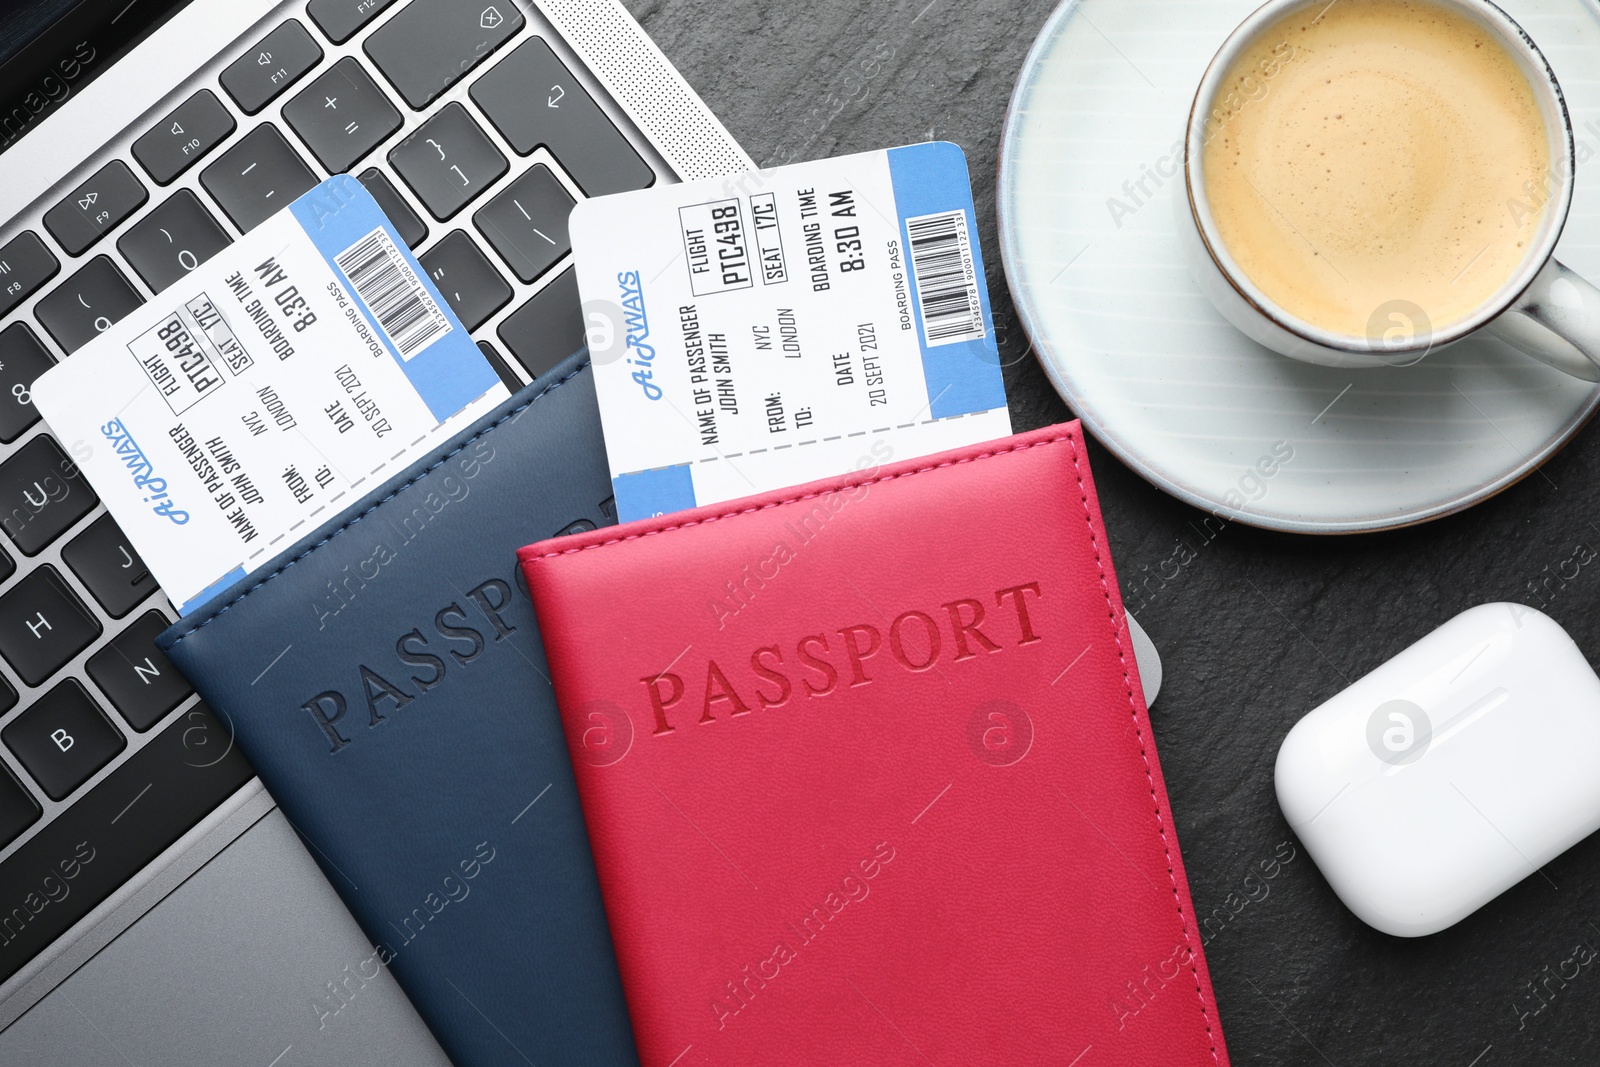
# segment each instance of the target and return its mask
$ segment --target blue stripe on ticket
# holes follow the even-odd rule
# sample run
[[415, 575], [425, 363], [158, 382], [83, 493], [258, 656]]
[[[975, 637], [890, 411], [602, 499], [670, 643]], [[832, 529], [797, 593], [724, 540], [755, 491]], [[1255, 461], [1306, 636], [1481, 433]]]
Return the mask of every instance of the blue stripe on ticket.
[[931, 142], [887, 151], [907, 268], [913, 280], [912, 290], [932, 417], [938, 419], [1005, 407], [1006, 401], [978, 237], [967, 162], [963, 150], [950, 142]]
[[619, 475], [612, 479], [619, 521], [624, 522], [666, 514], [694, 507], [697, 503], [690, 467], [687, 463], [673, 466]]
[[372, 340], [388, 350], [437, 421], [447, 420], [496, 385], [499, 378], [365, 187], [349, 175], [336, 175], [305, 194], [290, 205], [293, 215], [336, 275], [347, 282], [346, 291], [354, 303], [348, 314], [359, 308]]
[[185, 617], [246, 576], [246, 571], [242, 565], [235, 568], [201, 591], [194, 597], [180, 607], [179, 615]]

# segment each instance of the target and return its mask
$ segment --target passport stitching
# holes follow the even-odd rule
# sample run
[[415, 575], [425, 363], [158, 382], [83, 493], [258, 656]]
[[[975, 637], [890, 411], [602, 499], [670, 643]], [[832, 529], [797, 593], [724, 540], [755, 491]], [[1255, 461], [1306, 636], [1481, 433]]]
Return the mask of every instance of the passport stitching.
[[1195, 962], [1196, 956], [1190, 934], [1191, 921], [1185, 910], [1176, 877], [1160, 799], [1156, 789], [1143, 729], [1140, 720], [1122, 638], [1124, 627], [1118, 623], [1100, 547], [1093, 525], [1088, 492], [1084, 479], [1076, 442], [1069, 436], [1068, 443], [1080, 493], [1080, 499], [1096, 564], [1122, 671], [1122, 676], [1141, 757], [1143, 762], [1158, 829], [1167, 863], [1167, 870], [1196, 988], [1213, 1063], [1220, 1064], [1203, 985]]
[[400, 495], [483, 437], [504, 424], [518, 417], [535, 403], [590, 367], [590, 360], [586, 357], [578, 366], [561, 378], [548, 382], [541, 390], [476, 433], [423, 469], [367, 508], [348, 519], [326, 537], [304, 550], [252, 584], [227, 603], [174, 638], [170, 646], [174, 648], [183, 640], [215, 621], [233, 607], [373, 513]]
[[892, 474], [831, 486], [826, 489], [684, 522], [653, 528], [621, 537], [612, 538], [575, 547], [549, 551], [538, 555], [519, 556], [526, 562], [534, 562], [562, 555], [585, 551], [758, 512], [859, 488], [910, 477], [914, 475], [1071, 440], [1069, 435], [1059, 435], [1041, 440], [963, 457]]
[[524, 557], [524, 562], [530, 563], [762, 511], [836, 493], [1043, 446], [1068, 442], [1086, 524], [1122, 672], [1122, 677], [1166, 861], [1179, 921], [1190, 956], [1190, 967], [1213, 1061], [1221, 1065], [1204, 989], [1195, 960], [1189, 915], [1185, 914], [1160, 801], [1155, 784], [1122, 639], [1123, 627], [1118, 624], [1099, 541], [1095, 534], [1076, 438], [1071, 433], [928, 465], [893, 474], [851, 482], [754, 506], [660, 527], [576, 547], [559, 549]]

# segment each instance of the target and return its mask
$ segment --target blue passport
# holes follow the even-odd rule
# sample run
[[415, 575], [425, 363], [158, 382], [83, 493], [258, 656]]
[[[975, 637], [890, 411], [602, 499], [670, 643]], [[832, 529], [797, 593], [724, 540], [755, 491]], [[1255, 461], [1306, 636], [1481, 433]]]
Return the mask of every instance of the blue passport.
[[269, 564], [163, 634], [158, 643], [236, 736], [239, 745], [456, 1066], [638, 1063], [586, 833], [533, 610], [516, 568], [516, 547], [556, 534], [589, 530], [614, 521], [606, 457], [588, 355], [580, 352]]

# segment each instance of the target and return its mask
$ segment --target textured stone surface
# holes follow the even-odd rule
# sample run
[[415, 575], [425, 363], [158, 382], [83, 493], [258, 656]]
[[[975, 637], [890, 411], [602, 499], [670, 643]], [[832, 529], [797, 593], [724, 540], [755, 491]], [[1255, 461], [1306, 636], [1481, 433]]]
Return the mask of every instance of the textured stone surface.
[[[1301, 714], [1461, 610], [1489, 600], [1518, 600], [1547, 609], [1586, 651], [1600, 648], [1600, 561], [1534, 597], [1529, 584], [1555, 573], [1583, 541], [1600, 547], [1600, 442], [1590, 428], [1539, 473], [1464, 515], [1385, 535], [1319, 540], [1227, 526], [1162, 494], [1096, 446], [1092, 460], [1122, 582], [1174, 570], [1164, 559], [1195, 556], [1136, 611], [1163, 653], [1167, 678], [1153, 717], [1197, 910], [1214, 918], [1207, 950], [1230, 1050], [1235, 1064], [1423, 1064], [1447, 1067], [1600, 1063], [1594, 1018], [1600, 1005], [1600, 964], [1586, 966], [1563, 988], [1551, 979], [1544, 1000], [1533, 1000], [1527, 983], [1554, 973], [1581, 940], [1600, 948], [1600, 840], [1588, 839], [1450, 931], [1422, 940], [1393, 939], [1368, 928], [1343, 908], [1302, 848], [1269, 882], [1252, 876], [1292, 836], [1276, 805], [1271, 774], [1281, 738]], [[944, 137], [963, 146], [969, 158], [1014, 424], [1021, 431], [1071, 417], [1029, 352], [1005, 288], [995, 236], [995, 160], [1006, 107], [1020, 63], [1054, 4], [1048, 0], [984, 3], [939, 0], [815, 0], [802, 4], [717, 0], [626, 0], [629, 7], [758, 163], [783, 162]]]

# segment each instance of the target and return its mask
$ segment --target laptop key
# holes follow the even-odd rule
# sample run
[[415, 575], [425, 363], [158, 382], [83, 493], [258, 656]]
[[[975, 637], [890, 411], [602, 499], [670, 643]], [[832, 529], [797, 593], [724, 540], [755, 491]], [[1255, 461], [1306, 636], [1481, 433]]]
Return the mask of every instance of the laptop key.
[[450, 218], [508, 170], [508, 162], [459, 102], [451, 102], [439, 110], [389, 153], [389, 161], [430, 212], [441, 222]]
[[363, 44], [367, 54], [412, 108], [420, 111], [521, 29], [525, 21], [514, 0], [413, 0], [394, 17], [371, 34]]
[[333, 43], [343, 43], [394, 2], [394, 0], [311, 0], [307, 8], [307, 14], [312, 20]]
[[290, 146], [276, 127], [263, 122], [201, 172], [201, 182], [240, 230], [247, 232], [317, 184], [317, 177]]
[[472, 332], [512, 298], [513, 290], [465, 232], [458, 229], [445, 236], [419, 258], [419, 262], [468, 330]]
[[283, 117], [328, 171], [341, 174], [402, 126], [402, 116], [356, 59], [346, 56], [325, 71], [283, 107]]
[[33, 332], [24, 323], [18, 322], [0, 332], [0, 442], [11, 443], [38, 421], [39, 416], [31, 401], [31, 386], [36, 379], [55, 362]]
[[648, 187], [655, 181], [654, 172], [545, 42], [535, 36], [524, 43], [470, 87], [471, 98], [518, 153], [525, 156], [541, 146], [546, 146], [589, 197]]
[[576, 201], [545, 166], [539, 163], [522, 175], [472, 216], [477, 228], [523, 282], [533, 282], [571, 250], [567, 219]]
[[173, 709], [193, 691], [186, 680], [155, 645], [155, 637], [171, 624], [159, 611], [150, 610], [87, 660], [87, 673], [131, 727], [140, 732], [147, 730]]
[[0, 886], [34, 886], [52, 877], [71, 886], [70, 893], [22, 921], [0, 948], [0, 982], [10, 977], [253, 777], [228, 732], [202, 704], [185, 712], [69, 805], [0, 865]]
[[132, 154], [157, 184], [166, 185], [224, 140], [237, 127], [234, 118], [210, 90], [202, 89], [189, 98], [133, 143]]
[[36, 555], [96, 506], [98, 498], [75, 463], [68, 458], [52, 436], [42, 433], [31, 439], [0, 464], [0, 526], [24, 555]]
[[25, 231], [0, 248], [0, 316], [4, 316], [59, 272], [60, 263], [33, 231]]
[[116, 160], [102, 168], [44, 214], [44, 225], [70, 255], [79, 255], [90, 247], [105, 233], [119, 224], [148, 200], [148, 192], [124, 162]]
[[[5, 847], [38, 818], [41, 812], [40, 807], [25, 788], [19, 783], [7, 767], [0, 765], [0, 848]], [[12, 693], [13, 703], [16, 696]]]
[[237, 60], [224, 69], [219, 77], [222, 86], [246, 114], [255, 114], [316, 65], [322, 58], [322, 50], [299, 22], [292, 19], [280, 25]]
[[232, 239], [189, 189], [180, 189], [150, 212], [119, 239], [117, 247], [153, 292], [160, 292], [229, 245]]
[[393, 224], [403, 240], [414, 250], [426, 238], [428, 231], [426, 224], [401, 196], [386, 176], [375, 168], [370, 168], [360, 174], [358, 178]]
[[537, 378], [586, 345], [586, 333], [574, 270], [569, 267], [529, 301], [506, 318], [497, 329], [499, 337], [532, 378]]
[[108, 256], [101, 255], [92, 259], [35, 305], [35, 314], [39, 321], [69, 355], [145, 302], [142, 298]]
[[66, 680], [39, 698], [0, 734], [6, 745], [51, 798], [61, 801], [127, 746], [125, 740], [76, 679]]
[[122, 618], [156, 589], [157, 585], [147, 567], [111, 515], [107, 512], [62, 548], [62, 559], [112, 618]]
[[523, 387], [524, 383], [511, 369], [492, 344], [486, 341], [478, 341], [478, 346], [486, 359], [509, 391], [514, 393]]
[[26, 575], [0, 599], [0, 652], [26, 685], [38, 686], [90, 644], [101, 632], [101, 626], [51, 565], [45, 565]]

